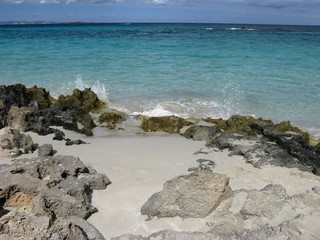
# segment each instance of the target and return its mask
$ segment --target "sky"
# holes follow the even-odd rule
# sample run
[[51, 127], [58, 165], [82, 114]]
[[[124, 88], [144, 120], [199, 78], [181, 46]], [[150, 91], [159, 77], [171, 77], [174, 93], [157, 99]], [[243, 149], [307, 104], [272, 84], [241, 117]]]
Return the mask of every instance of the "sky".
[[23, 21], [75, 22], [184, 22], [207, 23], [240, 23], [263, 24], [277, 24], [320, 25], [320, 0], [192, 0], [85, 0], [0, 0], [0, 22]]

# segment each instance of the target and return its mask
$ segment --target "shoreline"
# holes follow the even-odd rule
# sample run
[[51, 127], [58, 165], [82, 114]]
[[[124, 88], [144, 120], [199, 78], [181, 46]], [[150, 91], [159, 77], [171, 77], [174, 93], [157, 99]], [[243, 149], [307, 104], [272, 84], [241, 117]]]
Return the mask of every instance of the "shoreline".
[[[320, 221], [319, 203], [320, 199], [319, 154], [319, 140], [309, 139], [309, 135], [287, 122], [276, 124], [270, 121], [239, 116], [234, 116], [226, 121], [221, 119], [191, 120], [174, 117], [153, 118], [143, 117], [134, 118], [114, 110], [110, 110], [97, 115], [90, 113], [90, 119], [95, 121], [95, 127], [76, 115], [66, 115], [75, 117], [77, 125], [70, 125], [70, 119], [66, 118], [65, 122], [55, 122], [62, 126], [40, 126], [21, 121], [20, 112], [13, 118], [8, 117], [8, 126], [33, 127], [31, 131], [26, 132], [38, 146], [45, 144], [51, 144], [55, 153], [53, 158], [59, 155], [71, 155], [79, 158], [85, 165], [110, 178], [111, 182], [107, 189], [92, 192], [90, 203], [99, 210], [87, 219], [88, 224], [92, 225], [107, 239], [127, 239], [128, 234], [134, 235], [133, 239], [145, 239], [152, 234], [156, 235], [163, 231], [168, 231], [172, 234], [204, 234], [209, 239], [216, 239], [220, 237], [242, 239], [241, 236], [256, 236], [257, 231], [264, 234], [270, 232], [276, 236], [298, 237], [302, 233], [302, 239], [314, 239], [310, 236], [320, 236], [320, 229], [308, 227]], [[202, 173], [206, 171], [225, 176], [228, 180], [226, 185], [231, 192], [226, 199], [222, 199], [217, 208], [201, 218], [165, 217], [157, 216], [157, 210], [155, 216], [147, 221], [147, 216], [141, 214], [141, 207], [156, 193], [162, 192], [166, 182], [179, 176], [186, 179], [192, 173]], [[62, 103], [72, 101], [77, 102], [77, 97], [82, 97], [91, 104], [81, 101], [80, 109], [93, 105], [91, 99], [86, 99], [81, 91], [73, 96], [59, 98]], [[19, 157], [12, 159], [0, 157], [1, 164], [14, 162], [20, 159], [37, 157], [39, 150], [28, 154], [23, 154]], [[88, 144], [79, 144], [67, 145], [68, 139]], [[53, 140], [61, 132], [65, 133], [61, 141]], [[202, 160], [213, 162], [212, 166], [201, 164]], [[42, 136], [32, 131], [43, 133], [44, 129], [47, 133]], [[63, 117], [67, 114], [62, 111], [57, 113]], [[188, 206], [187, 211], [193, 211], [193, 207]], [[289, 231], [278, 230], [288, 227]], [[158, 239], [172, 239], [164, 236]], [[177, 206], [168, 207], [174, 210]], [[71, 105], [63, 105], [68, 109]], [[87, 137], [84, 133], [89, 133]]]

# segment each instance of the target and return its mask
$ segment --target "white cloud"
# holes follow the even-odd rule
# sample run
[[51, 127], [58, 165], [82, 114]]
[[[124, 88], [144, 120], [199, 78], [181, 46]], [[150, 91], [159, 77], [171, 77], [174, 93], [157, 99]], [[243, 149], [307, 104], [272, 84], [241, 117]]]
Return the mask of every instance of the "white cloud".
[[157, 4], [167, 4], [168, 2], [168, 0], [152, 0], [152, 3]]

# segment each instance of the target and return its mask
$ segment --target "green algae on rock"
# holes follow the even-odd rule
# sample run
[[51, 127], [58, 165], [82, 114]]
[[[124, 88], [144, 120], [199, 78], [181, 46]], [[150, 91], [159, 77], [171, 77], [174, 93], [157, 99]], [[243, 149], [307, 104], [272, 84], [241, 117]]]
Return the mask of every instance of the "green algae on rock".
[[83, 108], [86, 113], [93, 112], [98, 112], [104, 109], [105, 105], [106, 104], [101, 101], [100, 101], [98, 97], [90, 88], [86, 88], [86, 89], [82, 91], [78, 89], [75, 89], [71, 95], [63, 96], [65, 95], [60, 95], [57, 100], [53, 100], [52, 104], [55, 106], [77, 106]]
[[99, 118], [99, 122], [107, 127], [107, 128], [112, 130], [116, 128], [118, 124], [119, 124], [126, 120], [127, 119], [127, 115], [124, 113], [116, 110], [110, 109], [100, 115]]
[[141, 128], [146, 132], [150, 132], [163, 131], [169, 133], [180, 133], [180, 129], [184, 127], [184, 126], [188, 126], [192, 124], [191, 122], [179, 117], [175, 116], [166, 116], [164, 117], [144, 117], [142, 120]]

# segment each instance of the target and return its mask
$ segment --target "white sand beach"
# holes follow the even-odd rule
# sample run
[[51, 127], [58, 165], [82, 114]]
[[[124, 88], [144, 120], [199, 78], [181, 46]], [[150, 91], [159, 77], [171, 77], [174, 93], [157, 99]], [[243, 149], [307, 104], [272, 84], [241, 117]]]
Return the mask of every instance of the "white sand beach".
[[[53, 135], [39, 136], [33, 133], [29, 133], [32, 137], [34, 142], [40, 144], [51, 143], [59, 155], [73, 155], [79, 157], [85, 164], [89, 164], [100, 173], [106, 174], [112, 182], [106, 190], [94, 191], [92, 203], [99, 211], [88, 219], [89, 223], [93, 224], [107, 239], [127, 233], [145, 236], [161, 230], [190, 231], [201, 231], [205, 232], [208, 230], [207, 223], [215, 217], [215, 211], [205, 218], [183, 219], [177, 217], [173, 218], [155, 218], [149, 221], [145, 221], [147, 217], [141, 215], [140, 210], [142, 206], [153, 193], [160, 191], [166, 181], [182, 174], [188, 174], [188, 168], [198, 166], [196, 160], [201, 158], [213, 160], [216, 164], [213, 171], [224, 174], [230, 178], [230, 186], [232, 190], [247, 189], [261, 189], [270, 184], [280, 184], [285, 188], [289, 196], [312, 191], [312, 187], [320, 185], [320, 177], [299, 170], [272, 166], [268, 166], [261, 169], [254, 168], [251, 164], [246, 163], [241, 156], [228, 157], [228, 152], [205, 148], [205, 142], [189, 140], [178, 135], [160, 134], [135, 134], [115, 132], [106, 132], [100, 129], [96, 137], [88, 137], [72, 132], [63, 130], [70, 139], [81, 139], [89, 144], [66, 146], [64, 141], [52, 141]], [[232, 201], [232, 210], [241, 208], [243, 201]], [[29, 157], [38, 153], [20, 156]], [[201, 149], [201, 153], [194, 154]]]

